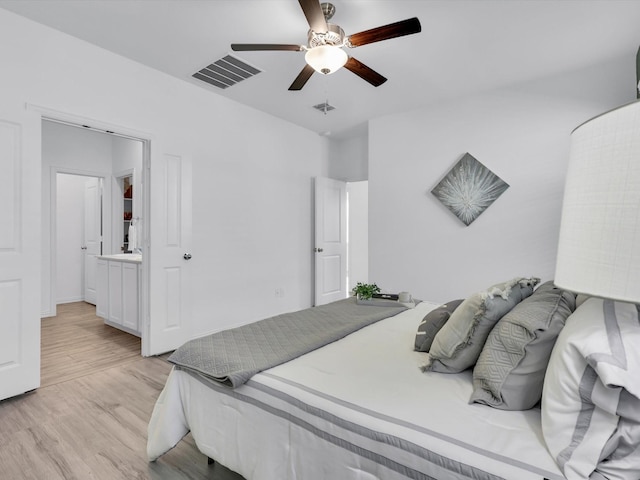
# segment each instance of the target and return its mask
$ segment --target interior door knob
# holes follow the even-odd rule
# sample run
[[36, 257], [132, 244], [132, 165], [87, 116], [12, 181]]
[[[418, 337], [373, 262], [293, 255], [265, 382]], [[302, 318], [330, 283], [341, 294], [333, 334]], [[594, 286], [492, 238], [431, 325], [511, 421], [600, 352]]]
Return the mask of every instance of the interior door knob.
[[314, 250], [316, 253], [320, 253], [323, 252], [323, 248], [316, 248], [318, 247], [314, 248]]
[[184, 259], [186, 260], [190, 260], [192, 257], [193, 256], [189, 253], [185, 253], [183, 256]]

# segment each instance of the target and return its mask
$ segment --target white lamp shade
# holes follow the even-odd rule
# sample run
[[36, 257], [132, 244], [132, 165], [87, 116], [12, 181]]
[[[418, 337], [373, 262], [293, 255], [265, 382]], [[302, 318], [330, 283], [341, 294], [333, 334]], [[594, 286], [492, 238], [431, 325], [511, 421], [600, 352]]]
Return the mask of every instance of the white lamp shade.
[[321, 45], [312, 48], [307, 51], [305, 55], [306, 62], [317, 72], [325, 74], [330, 74], [341, 68], [348, 61], [348, 56], [342, 48], [336, 46], [326, 45]]
[[571, 149], [563, 205], [555, 280], [556, 285], [575, 292], [640, 304], [640, 102], [635, 102], [594, 118], [574, 130], [571, 137]]

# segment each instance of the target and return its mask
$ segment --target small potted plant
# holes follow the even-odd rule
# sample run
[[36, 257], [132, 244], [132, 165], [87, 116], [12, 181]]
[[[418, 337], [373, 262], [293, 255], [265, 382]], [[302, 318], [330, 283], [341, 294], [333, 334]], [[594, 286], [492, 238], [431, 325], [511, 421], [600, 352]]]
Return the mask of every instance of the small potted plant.
[[380, 293], [380, 288], [375, 284], [367, 284], [358, 282], [356, 286], [352, 289], [352, 293], [356, 296], [358, 300], [370, 300], [374, 294]]

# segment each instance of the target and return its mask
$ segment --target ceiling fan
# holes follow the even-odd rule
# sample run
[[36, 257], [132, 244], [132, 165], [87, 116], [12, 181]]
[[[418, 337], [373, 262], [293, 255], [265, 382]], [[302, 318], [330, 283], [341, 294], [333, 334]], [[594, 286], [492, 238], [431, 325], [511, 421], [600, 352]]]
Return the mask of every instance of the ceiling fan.
[[288, 89], [300, 91], [315, 71], [324, 74], [330, 74], [343, 67], [355, 74], [376, 87], [386, 82], [387, 78], [347, 54], [343, 47], [355, 48], [367, 44], [421, 32], [420, 22], [416, 17], [364, 31], [347, 36], [339, 25], [329, 23], [335, 12], [335, 7], [330, 3], [321, 3], [317, 0], [298, 0], [304, 13], [310, 28], [308, 32], [308, 45], [284, 44], [231, 44], [231, 50], [236, 51], [306, 51], [305, 58], [307, 63]]

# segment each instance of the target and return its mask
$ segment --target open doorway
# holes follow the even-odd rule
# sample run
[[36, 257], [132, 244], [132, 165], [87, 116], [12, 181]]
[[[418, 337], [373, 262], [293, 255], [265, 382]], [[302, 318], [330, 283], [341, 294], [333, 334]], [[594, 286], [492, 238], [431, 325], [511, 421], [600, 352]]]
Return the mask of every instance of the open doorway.
[[347, 280], [347, 294], [351, 295], [352, 290], [358, 282], [369, 283], [368, 262], [368, 217], [369, 213], [368, 200], [368, 180], [363, 181], [347, 182], [347, 240], [348, 248], [347, 253], [348, 257]]
[[82, 301], [96, 305], [96, 257], [102, 254], [103, 219], [102, 210], [102, 195], [104, 178], [58, 172], [55, 179], [56, 185], [55, 242], [56, 283], [55, 296], [56, 305]]
[[[42, 182], [43, 216], [42, 285], [43, 349], [45, 324], [47, 328], [47, 338], [55, 338], [54, 327], [64, 329], [64, 339], [72, 339], [65, 355], [58, 355], [53, 358], [73, 357], [73, 368], [68, 367], [74, 376], [84, 362], [92, 368], [105, 362], [108, 355], [119, 361], [132, 353], [141, 355], [141, 339], [108, 325], [95, 311], [100, 297], [98, 262], [103, 255], [121, 254], [127, 250], [127, 216], [142, 217], [144, 202], [142, 187], [143, 158], [145, 145], [143, 141], [85, 127], [42, 118]], [[42, 352], [42, 378], [60, 378], [53, 370], [63, 371], [64, 365], [47, 365], [47, 356]], [[89, 358], [89, 351], [75, 347], [90, 339], [95, 347], [104, 351], [99, 360]], [[136, 197], [118, 193], [124, 171]], [[139, 246], [144, 242], [142, 228], [139, 235]]]
[[321, 305], [348, 297], [356, 282], [368, 282], [368, 181], [346, 182], [330, 178], [316, 177], [314, 182], [315, 196], [314, 214], [315, 234], [314, 259], [315, 281], [315, 289], [314, 305]]
[[[79, 177], [93, 177], [101, 179], [101, 235], [98, 255], [120, 254], [125, 250], [124, 213], [140, 218], [144, 207], [144, 193], [142, 187], [143, 141], [81, 126], [42, 119], [42, 193], [43, 205], [42, 294], [41, 309], [42, 317], [55, 316], [57, 302], [58, 278], [58, 270], [67, 266], [57, 262], [56, 251], [57, 236], [64, 233], [58, 231], [57, 218], [70, 219], [72, 213], [59, 212], [57, 207], [58, 193], [57, 175], [64, 174]], [[123, 195], [117, 193], [118, 182], [124, 172], [132, 179], [135, 198], [124, 200]], [[138, 244], [142, 245], [144, 232], [139, 227]], [[128, 209], [122, 204], [129, 201]], [[75, 222], [81, 222], [82, 218], [76, 218]], [[135, 211], [131, 212], [131, 204]]]
[[[42, 170], [41, 183], [42, 200], [41, 301], [41, 318], [55, 316], [55, 260], [51, 251], [53, 229], [51, 224], [52, 212], [52, 174], [61, 169], [68, 173], [101, 176], [105, 178], [103, 205], [105, 232], [103, 236], [103, 255], [121, 255], [125, 236], [112, 229], [110, 236], [106, 232], [106, 226], [114, 222], [124, 223], [122, 217], [118, 218], [113, 202], [126, 202], [124, 198], [115, 198], [113, 190], [115, 176], [132, 168], [124, 163], [135, 150], [137, 166], [133, 168], [132, 218], [136, 219], [137, 243], [141, 249], [136, 283], [139, 293], [139, 333], [141, 337], [141, 355], [146, 356], [161, 354], [173, 350], [190, 339], [191, 299], [192, 254], [192, 167], [190, 153], [164, 153], [159, 144], [152, 148], [153, 134], [128, 127], [57, 111], [37, 107], [41, 121]], [[134, 275], [132, 269], [123, 267], [123, 292], [131, 294]], [[108, 148], [90, 148], [88, 139], [77, 132], [91, 134], [91, 140], [108, 144]], [[122, 304], [130, 312], [132, 296], [122, 298]], [[149, 254], [150, 238], [154, 236], [153, 260]], [[109, 163], [101, 163], [107, 156]]]

